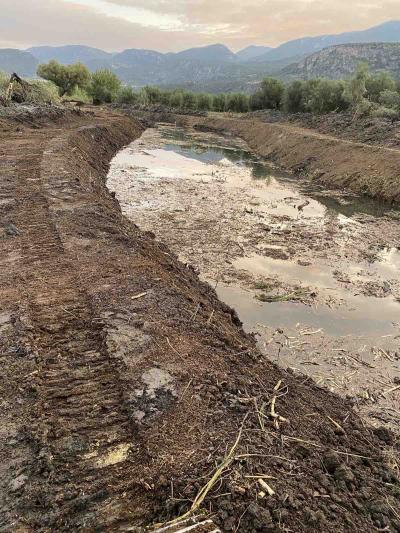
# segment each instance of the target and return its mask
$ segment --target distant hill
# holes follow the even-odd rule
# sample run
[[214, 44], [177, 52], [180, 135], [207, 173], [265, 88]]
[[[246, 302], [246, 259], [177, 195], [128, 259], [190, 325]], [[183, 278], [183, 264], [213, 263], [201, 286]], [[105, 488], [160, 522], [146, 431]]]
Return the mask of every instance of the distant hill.
[[278, 60], [298, 55], [309, 55], [328, 47], [336, 45], [354, 43], [389, 42], [400, 42], [400, 21], [390, 21], [366, 30], [349, 32], [331, 35], [325, 35], [314, 37], [307, 37], [290, 41], [279, 46], [258, 57], [258, 61], [265, 61]]
[[35, 75], [38, 61], [33, 55], [28, 52], [15, 49], [0, 49], [0, 71], [8, 73], [16, 72], [22, 76], [29, 77]]
[[71, 64], [79, 61], [86, 64], [93, 61], [96, 62], [101, 61], [109, 62], [114, 55], [99, 49], [81, 45], [68, 45], [59, 47], [45, 46], [30, 47], [27, 51], [37, 58], [41, 63], [50, 61], [52, 58], [63, 64]]
[[259, 57], [264, 55], [273, 49], [271, 47], [254, 45], [250, 45], [236, 53], [236, 57], [241, 61], [251, 61]]
[[236, 56], [230, 49], [225, 46], [221, 44], [216, 44], [208, 46], [195, 48], [191, 48], [175, 54], [167, 54], [170, 56], [174, 56], [179, 59], [187, 59], [191, 61], [198, 61], [210, 63], [218, 63], [236, 61]]
[[319, 77], [331, 79], [338, 79], [350, 77], [355, 71], [360, 62], [367, 62], [371, 71], [375, 71], [384, 70], [390, 72], [396, 79], [400, 79], [400, 43], [357, 43], [355, 44], [347, 44], [330, 47], [309, 56], [298, 63], [284, 68], [281, 72], [282, 77], [289, 79], [307, 79]]

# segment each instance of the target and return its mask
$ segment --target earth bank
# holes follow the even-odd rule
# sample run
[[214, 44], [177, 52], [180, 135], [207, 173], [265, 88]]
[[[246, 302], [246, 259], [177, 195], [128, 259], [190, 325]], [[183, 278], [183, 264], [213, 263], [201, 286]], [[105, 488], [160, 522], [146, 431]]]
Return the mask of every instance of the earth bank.
[[1, 135], [1, 272], [0, 277], [2, 389], [4, 423], [1, 434], [1, 525], [8, 531], [130, 531], [184, 513], [221, 464], [225, 466], [201, 506], [224, 531], [372, 531], [377, 530], [400, 531], [397, 447], [391, 432], [366, 427], [345, 400], [318, 387], [313, 381], [284, 370], [269, 362], [256, 348], [254, 339], [243, 332], [235, 312], [219, 301], [210, 286], [200, 282], [193, 270], [179, 262], [170, 250], [122, 216], [118, 203], [104, 187], [109, 160], [118, 149], [140, 135], [144, 129], [138, 122], [102, 109], [84, 113], [64, 113], [59, 117], [19, 124], [3, 119]]

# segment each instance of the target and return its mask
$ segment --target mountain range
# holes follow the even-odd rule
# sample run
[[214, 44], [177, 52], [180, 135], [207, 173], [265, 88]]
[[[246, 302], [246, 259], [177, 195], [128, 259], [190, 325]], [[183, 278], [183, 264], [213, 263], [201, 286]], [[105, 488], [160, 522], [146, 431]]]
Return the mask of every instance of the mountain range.
[[[318, 53], [323, 50], [338, 50], [343, 45], [370, 43], [400, 43], [400, 21], [390, 21], [366, 30], [298, 39], [287, 42], [275, 48], [251, 45], [236, 53], [221, 44], [188, 49], [177, 53], [163, 53], [151, 50], [129, 49], [116, 53], [107, 52], [100, 49], [82, 45], [50, 46], [36, 46], [26, 50], [0, 49], [0, 70], [7, 72], [15, 71], [21, 75], [29, 77], [34, 76], [38, 64], [54, 59], [66, 65], [80, 61], [92, 71], [101, 68], [110, 68], [126, 83], [137, 87], [149, 84], [172, 87], [183, 86], [196, 90], [220, 91], [239, 90], [251, 91], [262, 77], [272, 75], [290, 80], [293, 76], [308, 77], [314, 68], [321, 75], [336, 77], [332, 70], [332, 62], [339, 52], [332, 52], [318, 57]], [[329, 74], [324, 73], [324, 62], [328, 57], [331, 64]], [[379, 54], [374, 50], [374, 68], [379, 68]], [[361, 52], [362, 48], [358, 48], [358, 54], [368, 61], [368, 53]], [[339, 60], [346, 55], [338, 54]]]

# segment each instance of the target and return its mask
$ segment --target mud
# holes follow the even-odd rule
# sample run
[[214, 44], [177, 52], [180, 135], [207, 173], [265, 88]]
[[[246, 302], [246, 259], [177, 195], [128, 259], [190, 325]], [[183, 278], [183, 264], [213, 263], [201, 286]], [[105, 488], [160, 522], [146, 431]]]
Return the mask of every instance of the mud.
[[[114, 153], [143, 132], [136, 121], [99, 109], [87, 114], [68, 114], [34, 124], [4, 125], [1, 134], [1, 225], [4, 230], [0, 239], [1, 385], [2, 404], [0, 514], [1, 528], [6, 531], [143, 531], [145, 526], [183, 514], [222, 462], [225, 466], [200, 507], [224, 531], [369, 531], [399, 531], [398, 449], [394, 435], [382, 428], [372, 431], [353, 411], [350, 404], [307, 379], [277, 367], [257, 350], [254, 339], [242, 330], [236, 313], [218, 300], [211, 287], [200, 282], [193, 269], [179, 262], [172, 251], [122, 216], [119, 205], [104, 186], [109, 162]], [[231, 461], [223, 461], [233, 447]], [[259, 480], [271, 486], [269, 493]]]
[[257, 333], [260, 348], [275, 363], [312, 377], [320, 384], [352, 399], [360, 413], [374, 425], [384, 424], [397, 432], [400, 421], [400, 391], [397, 386], [400, 375], [400, 272], [400, 262], [398, 212], [363, 198], [311, 186], [306, 180], [296, 180], [252, 155], [246, 145], [239, 139], [163, 125], [147, 130], [141, 138], [119, 154], [113, 161], [108, 181], [109, 188], [115, 192], [125, 214], [144, 229], [154, 231], [159, 239], [169, 245], [182, 261], [193, 266], [217, 291], [222, 300], [235, 308], [248, 331]]

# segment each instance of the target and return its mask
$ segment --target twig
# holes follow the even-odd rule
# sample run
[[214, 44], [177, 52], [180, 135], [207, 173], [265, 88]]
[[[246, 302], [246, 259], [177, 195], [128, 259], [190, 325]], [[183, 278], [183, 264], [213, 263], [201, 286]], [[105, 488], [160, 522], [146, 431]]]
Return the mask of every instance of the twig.
[[142, 293], [132, 296], [131, 299], [133, 300], [141, 298], [147, 295], [147, 292], [142, 292]]
[[332, 423], [335, 427], [343, 433], [345, 433], [345, 431], [340, 424], [339, 424], [333, 419], [328, 415], [327, 416], [327, 417]]
[[265, 490], [266, 490], [269, 495], [271, 496], [275, 495], [275, 491], [262, 479], [260, 477], [258, 480], [259, 485]]
[[184, 361], [184, 357], [174, 348], [170, 342], [169, 338], [167, 336], [166, 339], [169, 346], [174, 352], [175, 353]]
[[240, 442], [245, 422], [249, 414], [248, 412], [244, 418], [235, 442], [222, 462], [206, 485], [201, 489], [194, 500], [190, 510], [173, 520], [162, 524], [157, 524], [157, 527], [176, 524], [189, 517], [197, 511], [210, 491], [218, 480], [222, 474], [235, 458], [234, 453]]

